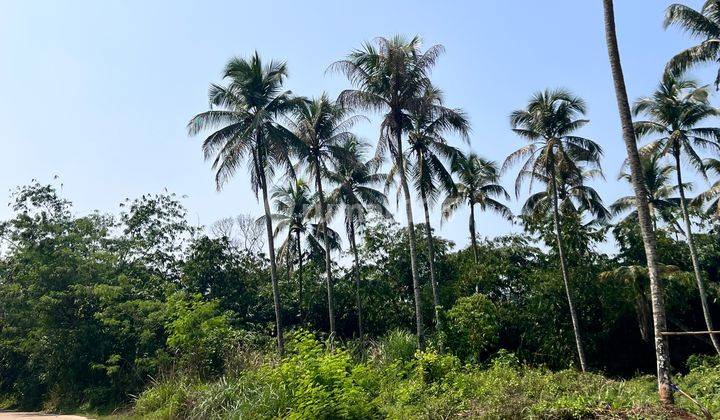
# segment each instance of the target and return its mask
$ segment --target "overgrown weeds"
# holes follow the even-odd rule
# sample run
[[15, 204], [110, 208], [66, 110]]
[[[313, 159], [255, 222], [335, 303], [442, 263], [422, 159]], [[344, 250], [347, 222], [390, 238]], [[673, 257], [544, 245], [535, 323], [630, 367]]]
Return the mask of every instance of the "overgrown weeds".
[[[288, 354], [280, 361], [268, 357], [261, 363], [256, 355], [245, 367], [208, 384], [183, 377], [171, 377], [152, 386], [137, 399], [135, 413], [141, 417], [162, 419], [287, 418], [293, 419], [370, 418], [406, 419], [487, 418], [671, 418], [682, 412], [669, 412], [657, 405], [654, 377], [642, 376], [629, 380], [612, 380], [598, 374], [564, 370], [556, 372], [542, 368], [523, 366], [513, 354], [501, 352], [485, 365], [463, 364], [455, 355], [418, 350], [413, 335], [396, 330], [369, 347], [367, 357], [354, 357], [349, 351], [339, 348], [331, 351], [311, 333], [300, 331], [294, 333], [288, 344]], [[698, 358], [691, 362], [689, 374], [676, 377], [679, 386], [695, 397], [715, 415], [720, 415], [720, 359]], [[699, 412], [692, 403], [678, 398], [678, 409]]]

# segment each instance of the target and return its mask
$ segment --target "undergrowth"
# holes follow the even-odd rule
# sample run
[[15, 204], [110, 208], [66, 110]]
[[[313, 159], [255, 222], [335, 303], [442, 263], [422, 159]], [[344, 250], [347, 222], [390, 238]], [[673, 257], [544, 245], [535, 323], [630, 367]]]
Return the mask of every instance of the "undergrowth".
[[[254, 419], [259, 418], [326, 419], [342, 418], [353, 419], [377, 418], [400, 419], [491, 418], [583, 418], [606, 417], [633, 418], [670, 418], [678, 413], [669, 413], [657, 404], [654, 377], [642, 376], [629, 380], [613, 380], [594, 373], [583, 373], [572, 370], [555, 371], [521, 365], [513, 354], [501, 352], [484, 365], [464, 364], [455, 356], [434, 350], [418, 351], [411, 334], [394, 332], [371, 346], [362, 358], [340, 347], [331, 352], [326, 345], [307, 332], [296, 332], [289, 341], [286, 355], [281, 360], [255, 357], [263, 361], [211, 382], [204, 382], [184, 376], [171, 376], [158, 381], [137, 398], [134, 413], [137, 417], [161, 419]], [[720, 414], [720, 360], [711, 358], [691, 360], [689, 374], [675, 378], [681, 388], [692, 395], [716, 416]], [[694, 413], [700, 412], [691, 402], [678, 397], [678, 406]]]

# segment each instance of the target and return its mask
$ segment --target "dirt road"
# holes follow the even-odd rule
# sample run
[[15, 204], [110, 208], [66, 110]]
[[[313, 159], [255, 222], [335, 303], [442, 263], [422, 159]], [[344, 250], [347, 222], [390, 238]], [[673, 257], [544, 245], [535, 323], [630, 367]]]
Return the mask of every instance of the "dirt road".
[[55, 419], [64, 420], [87, 420], [87, 418], [79, 416], [71, 415], [58, 415], [48, 414], [33, 412], [18, 412], [0, 411], [0, 420], [51, 420]]

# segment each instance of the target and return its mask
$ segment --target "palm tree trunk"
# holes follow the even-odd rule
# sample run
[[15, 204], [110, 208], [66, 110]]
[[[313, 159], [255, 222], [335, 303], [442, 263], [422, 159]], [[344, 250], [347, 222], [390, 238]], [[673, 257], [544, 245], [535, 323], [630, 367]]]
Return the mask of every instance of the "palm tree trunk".
[[405, 203], [409, 239], [411, 263], [411, 270], [415, 305], [416, 325], [416, 332], [420, 349], [424, 349], [424, 335], [422, 317], [422, 309], [419, 280], [417, 266], [417, 262], [416, 239], [414, 227], [411, 198], [405, 170], [402, 148], [402, 132], [398, 129], [396, 134], [397, 146], [396, 158], [400, 176], [401, 185], [403, 192]]
[[670, 377], [669, 360], [669, 351], [667, 338], [661, 334], [666, 331], [665, 310], [657, 265], [656, 242], [655, 232], [652, 227], [647, 196], [647, 189], [643, 179], [642, 168], [638, 151], [636, 141], [620, 58], [615, 27], [613, 0], [603, 0], [605, 30], [608, 53], [622, 128], [623, 139], [626, 147], [634, 192], [635, 192], [638, 215], [645, 251], [650, 281], [651, 297], [652, 306], [658, 389], [660, 399], [663, 403], [672, 404], [674, 400]]
[[325, 262], [326, 282], [328, 305], [328, 309], [330, 333], [330, 346], [333, 347], [333, 343], [336, 333], [335, 325], [334, 304], [333, 283], [331, 269], [331, 264], [330, 245], [328, 233], [327, 218], [326, 220], [327, 210], [322, 185], [322, 180], [320, 172], [320, 165], [316, 165], [316, 184], [320, 205], [320, 224], [322, 231], [325, 250]]
[[557, 182], [555, 174], [551, 174], [553, 201], [553, 217], [556, 234], [556, 238], [561, 269], [572, 322], [575, 339], [581, 369], [584, 373], [586, 370], [586, 361], [580, 333], [579, 321], [575, 309], [570, 291], [569, 276], [564, 249], [560, 220], [559, 215], [558, 201]]
[[[692, 234], [691, 222], [687, 208], [682, 180], [680, 156], [680, 151], [676, 147], [674, 154], [676, 169], [678, 188], [680, 196], [680, 200], [681, 208], [686, 230], [686, 236], [690, 252], [694, 275], [698, 288], [704, 318], [708, 331], [714, 331], [711, 315], [708, 306], [705, 288], [700, 269], [694, 241]], [[717, 353], [720, 354], [720, 342], [714, 334], [709, 334], [713, 345]]]
[[[470, 210], [469, 227], [471, 238], [471, 244], [473, 252], [475, 265], [477, 265], [479, 261], [479, 253], [477, 244], [476, 229], [474, 206], [475, 203], [471, 201], [470, 204]], [[480, 293], [479, 283], [476, 282], [475, 289], [475, 294]]]
[[277, 265], [275, 253], [273, 231], [270, 206], [269, 204], [267, 182], [264, 168], [257, 156], [256, 152], [253, 153], [254, 164], [262, 192], [266, 226], [271, 273], [271, 281], [273, 296], [276, 325], [276, 331], [278, 351], [281, 356], [284, 352], [284, 341], [282, 328], [281, 309], [277, 273]]
[[657, 231], [657, 218], [654, 213], [650, 216], [652, 216], [652, 226], [654, 231]]
[[439, 322], [440, 324], [439, 312], [441, 309], [440, 305], [439, 294], [436, 276], [434, 258], [434, 241], [432, 237], [432, 231], [430, 223], [429, 209], [425, 190], [421, 188], [420, 191], [423, 205], [426, 229], [426, 233], [428, 250], [428, 254], [430, 277], [432, 287], [434, 310], [434, 315], [436, 328], [440, 327]]
[[470, 232], [472, 249], [473, 249], [474, 260], [476, 264], [479, 262], [479, 253], [477, 244], [475, 219], [474, 204], [475, 203], [471, 202], [470, 207], [470, 213], [469, 228]]
[[296, 244], [298, 256], [298, 280], [299, 294], [298, 301], [300, 317], [301, 322], [304, 322], [304, 304], [303, 281], [303, 264], [302, 259], [301, 238], [301, 234], [298, 229], [296, 232]]
[[358, 336], [362, 344], [364, 337], [363, 321], [362, 312], [361, 287], [360, 268], [360, 262], [356, 244], [355, 225], [353, 220], [350, 220], [350, 226], [349, 237], [351, 248], [354, 258], [354, 263], [353, 268], [355, 280], [356, 296], [356, 303], [358, 327]]
[[285, 254], [286, 264], [286, 274], [288, 281], [288, 285], [291, 281], [292, 272], [291, 251], [290, 245], [291, 243], [291, 235], [289, 232], [286, 244]]

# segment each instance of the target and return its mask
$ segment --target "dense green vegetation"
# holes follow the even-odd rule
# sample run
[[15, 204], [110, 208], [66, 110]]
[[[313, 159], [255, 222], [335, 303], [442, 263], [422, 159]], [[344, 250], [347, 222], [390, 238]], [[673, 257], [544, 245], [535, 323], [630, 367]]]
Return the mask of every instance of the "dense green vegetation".
[[[517, 235], [477, 242], [477, 263], [471, 246], [452, 253], [449, 242], [434, 235], [440, 301], [441, 327], [430, 331], [424, 352], [409, 333], [414, 327], [412, 279], [406, 229], [386, 219], [368, 219], [358, 247], [366, 340], [358, 340], [354, 268], [334, 265], [339, 345], [333, 354], [320, 343], [328, 339], [326, 291], [322, 276], [324, 258], [309, 247], [303, 264], [304, 292], [299, 296], [299, 267], [279, 275], [284, 325], [293, 334], [283, 360], [272, 353], [274, 315], [267, 257], [244, 246], [245, 236], [213, 237], [187, 224], [184, 209], [173, 195], [146, 196], [125, 203], [120, 214], [73, 215], [72, 208], [52, 187], [35, 184], [18, 189], [14, 196], [15, 217], [2, 224], [7, 249], [0, 266], [2, 311], [0, 383], [4, 406], [68, 410], [125, 407], [139, 394], [138, 413], [171, 414], [178, 417], [244, 413], [250, 417], [294, 412], [402, 417], [418, 414], [476, 412], [491, 415], [538, 412], [579, 413], [652, 405], [654, 384], [649, 376], [623, 383], [565, 370], [577, 365], [572, 324], [567, 312], [564, 288], [553, 248], [543, 251], [539, 245], [555, 243], [547, 216], [525, 220], [530, 232], [537, 232], [537, 244]], [[622, 223], [609, 230], [620, 244], [620, 253], [613, 258], [595, 251], [599, 231], [567, 217], [566, 229], [581, 233], [566, 242], [578, 310], [590, 370], [619, 378], [652, 371], [653, 355], [647, 336], [647, 285], [642, 274], [624, 269], [643, 264], [642, 245], [635, 223]], [[676, 267], [664, 277], [668, 318], [675, 329], [699, 329], [704, 324], [686, 245], [672, 233], [659, 230], [659, 251], [664, 265]], [[708, 340], [678, 337], [672, 341], [672, 357], [679, 384], [709, 405], [717, 399], [719, 366], [708, 360], [702, 370], [690, 355], [713, 352]], [[720, 235], [716, 230], [696, 234], [700, 259], [707, 268], [710, 302], [718, 298]], [[434, 317], [427, 265], [421, 270], [423, 316], [429, 324]], [[418, 242], [418, 258], [427, 258], [426, 242]], [[518, 400], [510, 406], [502, 403], [508, 391]], [[538, 389], [553, 388], [539, 400]]]
[[[351, 86], [334, 100], [324, 93], [312, 100], [284, 90], [287, 64], [262, 60], [259, 54], [228, 61], [221, 82], [209, 88], [210, 109], [193, 117], [187, 126], [190, 136], [203, 135], [202, 153], [213, 165], [219, 190], [247, 165], [253, 192], [263, 203], [263, 214], [226, 218], [206, 228], [189, 224], [181, 199], [171, 194], [147, 195], [121, 203], [120, 212], [79, 215], [54, 186], [35, 183], [15, 189], [11, 198], [12, 217], [0, 224], [0, 408], [109, 411], [119, 408], [133, 416], [160, 418], [374, 418], [675, 416], [700, 407], [683, 396], [676, 407], [659, 404], [672, 400], [671, 382], [715, 415], [720, 415], [720, 345], [708, 335], [665, 337], [658, 332], [712, 330], [720, 314], [720, 208], [718, 202], [720, 129], [712, 126], [720, 112], [710, 104], [709, 90], [681, 73], [693, 63], [716, 58], [718, 42], [700, 44], [672, 59], [655, 93], [626, 107], [628, 158], [620, 179], [632, 182], [636, 194], [607, 205], [589, 182], [602, 176], [602, 147], [582, 134], [589, 114], [584, 99], [563, 88], [541, 90], [510, 114], [509, 128], [528, 143], [498, 163], [450, 144], [453, 136], [470, 143], [470, 122], [462, 109], [450, 107], [429, 74], [444, 49], [438, 45], [423, 49], [419, 38], [396, 37], [364, 44], [329, 68], [347, 77]], [[680, 24], [695, 35], [718, 36], [720, 1], [709, 0], [700, 13], [678, 5], [668, 8], [667, 24]], [[455, 244], [435, 234], [432, 217], [436, 205], [445, 221], [466, 205], [469, 210], [469, 245]], [[484, 239], [475, 212], [493, 212], [522, 227], [522, 233]], [[366, 115], [380, 115], [378, 142], [373, 147], [351, 131]], [[520, 214], [511, 214], [510, 195], [500, 181], [502, 173], [514, 174], [516, 199], [527, 191]], [[387, 196], [392, 191], [405, 206], [405, 224], [394, 219]], [[684, 176], [691, 171], [708, 178], [713, 186], [696, 192]], [[609, 40], [615, 39], [611, 1], [604, 0]], [[415, 223], [412, 203], [422, 205], [424, 223]], [[599, 250], [610, 240], [617, 245], [612, 255]], [[608, 45], [616, 82], [619, 66]]]

